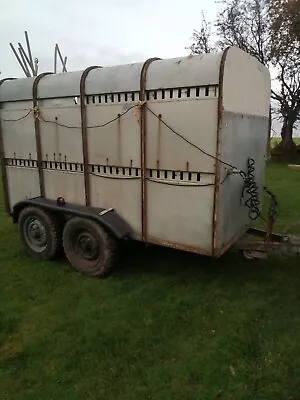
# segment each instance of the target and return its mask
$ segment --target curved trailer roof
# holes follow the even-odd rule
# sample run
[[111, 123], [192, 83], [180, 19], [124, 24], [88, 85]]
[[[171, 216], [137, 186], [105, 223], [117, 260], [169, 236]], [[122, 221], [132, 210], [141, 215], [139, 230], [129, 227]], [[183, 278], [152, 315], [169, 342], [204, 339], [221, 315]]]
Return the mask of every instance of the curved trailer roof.
[[36, 78], [25, 78], [2, 82], [0, 89], [0, 103], [32, 99], [34, 82], [38, 79], [36, 90], [37, 99], [47, 99], [64, 97], [79, 96], [81, 92], [80, 87], [83, 75], [85, 75], [83, 85], [85, 95], [132, 92], [143, 90], [164, 89], [219, 85], [224, 108], [232, 111], [258, 115], [268, 116], [269, 111], [270, 83], [270, 77], [268, 69], [261, 64], [258, 60], [235, 47], [231, 47], [222, 52], [162, 60], [158, 59], [150, 59], [143, 63], [138, 63], [108, 67], [100, 67], [96, 66], [90, 67], [85, 70], [58, 74], [41, 75]]

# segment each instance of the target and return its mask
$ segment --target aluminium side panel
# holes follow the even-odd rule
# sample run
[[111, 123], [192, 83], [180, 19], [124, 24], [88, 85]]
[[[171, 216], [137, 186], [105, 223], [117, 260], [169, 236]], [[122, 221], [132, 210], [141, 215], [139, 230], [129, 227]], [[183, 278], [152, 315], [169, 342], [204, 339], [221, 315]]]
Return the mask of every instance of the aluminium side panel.
[[[96, 98], [95, 102], [89, 101], [87, 108], [87, 118], [88, 126], [99, 125], [97, 127], [88, 129], [88, 144], [90, 169], [91, 195], [91, 206], [112, 207], [128, 222], [139, 238], [141, 231], [141, 154], [140, 131], [140, 109], [136, 106], [139, 96], [138, 92], [110, 95], [88, 96]], [[115, 118], [113, 122], [105, 126], [99, 126], [105, 124]], [[126, 114], [118, 118], [122, 113]]]
[[35, 136], [33, 115], [31, 111], [32, 105], [32, 101], [14, 101], [1, 103], [0, 114], [3, 140], [4, 160], [7, 177], [9, 201], [10, 213], [17, 201], [27, 198], [36, 197], [40, 195], [39, 179], [36, 161], [36, 143]]
[[[73, 97], [65, 98], [54, 98], [39, 100], [38, 104], [40, 111], [40, 129], [44, 179], [45, 187], [45, 196], [50, 199], [56, 199], [63, 196], [67, 202], [83, 205], [85, 204], [84, 186], [82, 144], [80, 111], [80, 107], [77, 100]], [[41, 80], [41, 84], [46, 77]]]
[[[148, 111], [147, 146], [147, 168], [150, 174], [150, 178], [147, 182], [147, 215], [149, 240], [158, 243], [169, 242], [187, 249], [198, 249], [199, 253], [210, 254], [212, 246], [212, 224], [215, 174], [215, 160], [204, 154], [177, 136]], [[161, 112], [161, 119], [170, 123], [173, 128], [191, 142], [211, 155], [216, 153], [216, 120], [217, 100], [215, 96], [210, 99], [171, 101], [159, 103], [150, 102], [149, 106], [156, 114]]]
[[90, 166], [91, 202], [92, 206], [99, 206], [107, 208], [112, 207], [130, 224], [138, 239], [141, 235], [141, 152], [140, 129], [140, 109], [137, 105], [139, 101], [140, 76], [143, 63], [137, 63], [114, 67], [93, 69], [88, 75], [86, 81], [86, 98], [87, 126], [95, 128], [88, 128], [87, 134], [88, 140], [88, 155]]
[[[263, 189], [268, 136], [270, 95], [270, 72], [254, 58], [236, 48], [229, 48], [224, 66], [223, 89], [223, 110], [220, 137], [220, 158], [224, 161], [231, 164], [240, 170], [247, 172], [247, 161], [249, 157], [255, 159], [255, 169], [254, 174], [258, 189], [258, 195], [261, 203], [263, 199]], [[252, 223], [249, 217], [249, 208], [244, 204], [249, 197], [245, 191], [242, 198], [244, 181], [237, 173], [229, 176], [219, 188], [219, 196], [217, 206], [218, 213], [217, 226], [217, 239], [216, 243], [217, 253], [221, 254], [243, 234]], [[224, 179], [227, 173], [228, 167], [220, 163], [220, 183]]]
[[146, 200], [147, 213], [148, 241], [209, 255], [212, 253], [212, 231], [215, 171], [215, 160], [199, 150], [214, 155], [216, 154], [217, 113], [219, 69], [221, 54], [212, 54], [203, 56], [189, 57], [176, 60], [156, 61], [150, 65], [147, 77], [148, 99], [147, 106], [151, 111], [147, 110], [146, 156], [147, 180]]

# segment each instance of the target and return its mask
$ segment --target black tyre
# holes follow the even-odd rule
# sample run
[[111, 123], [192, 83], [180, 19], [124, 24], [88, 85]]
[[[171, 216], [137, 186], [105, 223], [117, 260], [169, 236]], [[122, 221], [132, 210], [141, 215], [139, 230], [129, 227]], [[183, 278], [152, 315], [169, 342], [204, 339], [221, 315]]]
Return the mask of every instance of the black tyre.
[[62, 232], [61, 225], [55, 217], [41, 209], [36, 207], [26, 207], [21, 212], [19, 219], [19, 231], [20, 239], [28, 254], [35, 258], [43, 260], [50, 260], [56, 257], [61, 250], [62, 246]]
[[78, 271], [90, 276], [97, 277], [105, 277], [113, 266], [115, 260], [117, 247], [116, 242], [97, 222], [87, 219], [76, 217], [74, 217], [66, 223], [63, 233], [63, 246], [67, 257], [72, 267]]

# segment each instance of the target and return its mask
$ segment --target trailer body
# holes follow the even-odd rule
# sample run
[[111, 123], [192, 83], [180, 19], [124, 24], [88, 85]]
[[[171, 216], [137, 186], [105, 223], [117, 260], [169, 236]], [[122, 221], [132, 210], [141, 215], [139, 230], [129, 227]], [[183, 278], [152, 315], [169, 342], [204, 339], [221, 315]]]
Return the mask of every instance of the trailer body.
[[135, 239], [216, 257], [221, 255], [239, 239], [252, 223], [242, 195], [244, 183], [238, 171], [247, 171], [247, 159], [255, 159], [255, 179], [260, 200], [263, 188], [269, 126], [270, 88], [270, 72], [254, 58], [233, 46], [223, 52], [165, 60], [151, 59], [143, 63], [106, 67], [93, 66], [86, 70], [59, 74], [42, 74], [35, 78], [18, 79], [2, 82], [0, 89], [0, 108], [2, 171], [7, 212], [13, 214], [19, 202], [40, 197], [52, 201], [62, 199], [66, 204], [102, 210], [112, 210], [130, 226], [131, 236]]

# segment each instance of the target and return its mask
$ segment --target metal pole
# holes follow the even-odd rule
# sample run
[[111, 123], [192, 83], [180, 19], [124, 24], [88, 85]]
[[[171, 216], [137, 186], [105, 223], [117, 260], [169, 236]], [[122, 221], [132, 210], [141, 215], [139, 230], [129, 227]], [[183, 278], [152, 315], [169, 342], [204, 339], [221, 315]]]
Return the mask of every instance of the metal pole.
[[20, 54], [22, 52], [23, 55], [22, 60], [24, 57], [26, 61], [23, 63], [27, 66], [26, 63], [27, 61], [27, 63], [29, 66], [34, 76], [34, 70], [33, 66], [32, 66], [30, 61], [21, 43], [18, 43], [19, 47]]
[[26, 77], [30, 77], [27, 72], [19, 56], [12, 43], [10, 43], [10, 46], [14, 54]]
[[66, 64], [67, 62], [67, 55], [64, 60], [63, 67], [63, 71], [61, 72], [67, 72]]
[[57, 45], [57, 51], [61, 61], [62, 65], [64, 64], [64, 61], [61, 54], [58, 44]]
[[28, 76], [31, 76], [30, 72], [26, 63], [26, 61], [21, 48], [17, 49], [19, 50], [20, 55], [23, 62], [23, 64]]
[[30, 63], [32, 71], [34, 71], [34, 65], [32, 57], [30, 45], [27, 31], [25, 31], [25, 36], [27, 47], [29, 57], [30, 61]]
[[54, 58], [54, 72], [56, 75], [57, 71], [57, 44], [55, 45]]
[[35, 64], [35, 69], [34, 76], [37, 76], [38, 74], [38, 62], [39, 62], [38, 58], [35, 58], [34, 62]]

